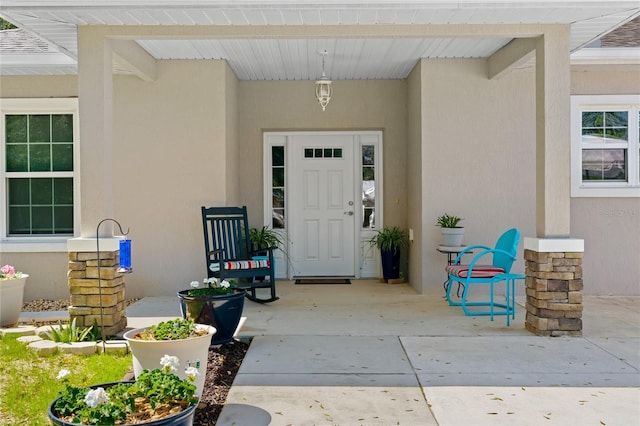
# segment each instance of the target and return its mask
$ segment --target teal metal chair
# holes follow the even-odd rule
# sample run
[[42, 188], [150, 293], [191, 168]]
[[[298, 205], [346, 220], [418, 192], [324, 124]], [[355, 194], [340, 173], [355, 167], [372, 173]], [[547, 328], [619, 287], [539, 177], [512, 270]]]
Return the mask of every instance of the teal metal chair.
[[[250, 300], [260, 303], [272, 302], [279, 299], [276, 295], [274, 251], [278, 247], [272, 247], [255, 252], [251, 251], [250, 232], [248, 223], [246, 206], [241, 207], [201, 207], [208, 278], [214, 277], [219, 279], [234, 278], [240, 279], [247, 282], [239, 282], [238, 287], [247, 289], [246, 297]], [[269, 288], [270, 296], [265, 298], [259, 297], [255, 290], [259, 288]], [[268, 276], [268, 280], [260, 281], [256, 278]], [[265, 250], [267, 255], [262, 255]]]
[[[517, 229], [512, 228], [502, 234], [498, 239], [494, 248], [481, 245], [471, 245], [460, 252], [453, 263], [447, 266], [446, 271], [448, 275], [449, 283], [446, 294], [447, 300], [451, 306], [461, 306], [466, 316], [490, 316], [492, 321], [495, 315], [507, 315], [507, 325], [509, 325], [509, 316], [513, 317], [515, 313], [514, 292], [515, 294], [514, 281], [521, 278], [510, 273], [513, 263], [516, 259], [517, 248], [520, 238], [520, 233]], [[477, 285], [484, 285], [489, 287], [489, 300], [470, 301], [471, 288]], [[505, 282], [505, 303], [495, 301], [495, 294], [494, 287], [501, 282]], [[451, 289], [455, 281], [465, 287], [460, 301], [452, 300]], [[464, 255], [472, 251], [477, 252], [469, 264], [461, 264], [460, 261]], [[483, 306], [485, 309], [475, 309]]]

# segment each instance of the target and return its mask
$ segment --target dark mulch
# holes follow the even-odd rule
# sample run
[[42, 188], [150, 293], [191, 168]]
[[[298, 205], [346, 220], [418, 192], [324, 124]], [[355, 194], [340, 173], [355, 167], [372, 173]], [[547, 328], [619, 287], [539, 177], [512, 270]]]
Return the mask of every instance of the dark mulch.
[[207, 371], [203, 393], [201, 397], [199, 405], [195, 413], [194, 425], [215, 425], [225, 402], [230, 388], [240, 366], [249, 347], [249, 344], [241, 341], [235, 341], [226, 344], [211, 346], [209, 350]]

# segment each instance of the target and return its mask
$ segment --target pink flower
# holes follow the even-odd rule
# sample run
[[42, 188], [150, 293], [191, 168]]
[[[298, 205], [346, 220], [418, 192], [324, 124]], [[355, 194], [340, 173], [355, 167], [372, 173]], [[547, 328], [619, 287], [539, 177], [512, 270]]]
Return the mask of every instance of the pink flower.
[[0, 269], [0, 273], [7, 276], [11, 276], [15, 275], [16, 272], [14, 267], [10, 265], [5, 265], [1, 268]]
[[0, 268], [0, 280], [5, 280], [18, 279], [22, 277], [22, 273], [21, 272], [17, 272], [13, 266], [9, 265], [5, 265]]

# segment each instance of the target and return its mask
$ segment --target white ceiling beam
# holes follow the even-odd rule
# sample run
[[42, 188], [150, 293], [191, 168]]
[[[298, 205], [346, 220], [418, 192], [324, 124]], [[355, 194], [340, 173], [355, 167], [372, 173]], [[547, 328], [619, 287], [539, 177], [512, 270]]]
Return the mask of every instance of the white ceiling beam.
[[490, 56], [488, 59], [488, 79], [498, 79], [512, 70], [517, 68], [531, 59], [535, 55], [536, 43], [536, 39], [532, 38], [519, 38], [513, 40]]
[[124, 67], [140, 78], [145, 81], [155, 81], [157, 74], [157, 61], [135, 42], [130, 40], [114, 40], [112, 45], [114, 58], [119, 65]]

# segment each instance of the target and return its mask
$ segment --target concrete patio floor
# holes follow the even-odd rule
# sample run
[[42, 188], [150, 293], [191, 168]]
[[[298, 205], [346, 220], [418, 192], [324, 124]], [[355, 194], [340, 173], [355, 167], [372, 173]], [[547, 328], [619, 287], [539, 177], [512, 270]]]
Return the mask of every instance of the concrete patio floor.
[[[508, 328], [503, 315], [491, 322], [488, 317], [466, 317], [460, 308], [447, 306], [440, 286], [429, 294], [419, 295], [407, 284], [388, 285], [372, 280], [354, 280], [351, 285], [296, 285], [291, 281], [277, 281], [279, 301], [265, 305], [245, 301], [244, 321], [237, 336], [254, 338], [232, 387], [217, 425], [625, 425], [640, 425], [640, 298], [584, 296], [583, 337], [539, 337], [525, 330], [523, 300], [519, 298], [516, 317]], [[129, 327], [139, 327], [181, 315], [176, 297], [148, 297], [130, 306], [127, 311]]]

